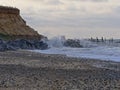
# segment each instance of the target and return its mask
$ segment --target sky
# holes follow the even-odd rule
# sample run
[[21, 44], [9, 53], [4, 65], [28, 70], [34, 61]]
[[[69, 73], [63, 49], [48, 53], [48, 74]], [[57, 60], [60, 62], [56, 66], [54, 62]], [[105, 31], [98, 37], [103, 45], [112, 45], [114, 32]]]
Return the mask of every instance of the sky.
[[96, 37], [115, 38], [120, 38], [120, 0], [0, 0], [0, 5], [17, 7], [18, 8], [21, 10], [21, 14], [24, 19], [26, 20], [28, 25], [29, 25], [41, 34], [42, 34], [48, 37], [48, 38], [56, 36], [61, 36], [63, 35], [67, 37], [68, 38], [83, 38]]

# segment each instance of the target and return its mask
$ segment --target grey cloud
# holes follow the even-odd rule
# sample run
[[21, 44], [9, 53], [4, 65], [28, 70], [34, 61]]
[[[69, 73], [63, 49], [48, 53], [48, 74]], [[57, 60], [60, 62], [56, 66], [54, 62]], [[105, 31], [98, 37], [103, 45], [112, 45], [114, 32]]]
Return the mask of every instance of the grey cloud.
[[100, 2], [105, 1], [105, 2], [109, 0], [91, 0], [94, 1], [99, 1]]
[[72, 1], [76, 1], [89, 2], [108, 2], [110, 0], [70, 0]]
[[58, 1], [54, 0], [56, 1], [47, 2], [50, 4], [56, 5], [63, 4], [62, 2]]
[[[59, 17], [55, 17], [50, 14], [56, 12], [60, 13], [58, 12], [62, 12], [64, 11], [52, 10], [40, 10], [38, 9], [37, 11], [33, 9], [29, 10], [29, 9], [30, 8], [26, 9], [22, 15], [23, 15], [23, 16], [31, 25], [44, 27], [48, 26], [59, 27], [81, 27], [79, 28], [84, 27], [89, 27], [87, 28], [94, 27], [107, 27], [116, 28], [120, 28], [120, 17], [106, 15], [106, 16], [102, 15], [100, 16], [101, 15], [94, 16], [84, 17], [78, 16], [80, 15], [73, 14], [73, 17], [69, 17], [62, 15], [64, 16]], [[71, 10], [72, 13], [79, 12], [73, 8], [74, 9], [71, 9], [67, 12], [70, 12]], [[118, 12], [120, 9], [120, 7], [116, 7], [115, 11], [116, 10], [117, 10], [116, 12], [117, 14], [120, 12]], [[76, 12], [73, 12], [74, 11]]]
[[[56, 10], [50, 9], [44, 10], [44, 9], [42, 10], [38, 8], [37, 9], [39, 10], [34, 10], [35, 8], [30, 9], [32, 10], [26, 9], [26, 11], [24, 10], [25, 13], [23, 13], [24, 18], [31, 24], [38, 26], [42, 26], [43, 27], [47, 26], [62, 27], [109, 27], [116, 28], [114, 27], [120, 28], [120, 17], [115, 17], [114, 15], [110, 17], [108, 16], [110, 15], [106, 16], [103, 15], [99, 16], [100, 15], [96, 16], [92, 16], [86, 17], [88, 16], [82, 17], [78, 15], [80, 14], [76, 15], [75, 13], [80, 11], [75, 8], [76, 7], [71, 7], [70, 9], [69, 7], [67, 11]], [[60, 14], [57, 13], [63, 13], [66, 12], [70, 12], [73, 16], [69, 18], [69, 17], [63, 15], [65, 14], [61, 14], [61, 16], [61, 17], [56, 17], [52, 16], [53, 14], [56, 15], [58, 14], [60, 16]], [[57, 4], [62, 3], [58, 1], [60, 0], [44, 0], [48, 3], [51, 4], [55, 4], [55, 3]], [[115, 10], [116, 14], [119, 14], [120, 8], [120, 7], [116, 7]], [[84, 0], [87, 1], [98, 1], [96, 2], [103, 1], [108, 1], [106, 0]], [[85, 11], [84, 7], [83, 10], [79, 10], [84, 12]], [[84, 1], [82, 0], [77, 0], [80, 1]]]
[[[91, 29], [95, 28], [97, 30], [93, 30], [94, 32], [98, 30], [99, 32], [104, 32], [104, 30], [102, 30], [100, 31], [100, 28], [109, 28], [114, 31], [115, 28], [119, 29], [120, 27], [120, 16], [115, 17], [117, 16], [115, 15], [119, 15], [120, 9], [120, 7], [117, 5], [115, 6], [113, 10], [114, 10], [112, 14], [103, 15], [105, 14], [96, 15], [98, 14], [92, 15], [91, 16], [89, 12], [88, 15], [89, 16], [80, 16], [81, 11], [82, 12], [86, 12], [86, 8], [76, 8], [74, 5], [69, 7], [65, 10], [60, 9], [46, 8], [37, 8], [33, 6], [30, 6], [33, 8], [29, 9], [29, 7], [25, 9], [24, 10], [24, 14], [22, 11], [22, 15], [27, 22], [29, 24], [33, 27], [35, 28], [37, 27], [41, 29], [39, 30], [46, 28], [47, 26], [49, 31], [49, 27], [53, 27], [53, 29], [55, 28], [54, 32], [58, 27], [58, 29], [60, 28], [63, 34], [66, 27], [69, 29], [67, 31], [71, 30], [72, 27], [74, 31], [75, 31], [74, 29], [79, 28], [77, 32], [79, 32], [79, 29], [83, 28], [87, 28], [91, 30], [92, 31]], [[53, 5], [57, 5], [64, 4], [59, 0], [44, 0], [40, 2], [43, 2], [44, 4]], [[71, 1], [75, 1], [92, 2], [106, 2], [109, 0], [69, 0], [69, 2]], [[106, 32], [109, 32], [109, 30], [106, 30]], [[63, 32], [62, 29], [63, 29], [64, 29]], [[34, 0], [37, 1], [39, 0]], [[52, 33], [54, 33], [53, 31]]]
[[114, 10], [116, 13], [120, 13], [120, 6], [116, 7], [115, 6]]
[[57, 5], [64, 4], [59, 0], [44, 0], [45, 3], [51, 5]]
[[90, 18], [86, 17], [87, 18], [74, 17], [70, 19], [71, 18], [64, 18], [66, 17], [62, 18], [50, 19], [39, 17], [35, 17], [31, 16], [31, 17], [24, 16], [25, 18], [30, 24], [39, 27], [37, 26], [44, 27], [52, 27], [50, 26], [55, 27], [72, 27], [77, 28], [75, 27], [79, 28], [77, 27], [82, 28], [86, 27], [89, 28], [94, 28], [92, 27], [96, 28], [100, 28], [98, 27], [104, 28], [108, 28], [106, 27], [113, 28], [120, 28], [120, 18], [118, 17], [108, 17], [110, 16], [106, 17], [107, 16], [103, 17], [104, 16], [100, 17], [88, 17]]

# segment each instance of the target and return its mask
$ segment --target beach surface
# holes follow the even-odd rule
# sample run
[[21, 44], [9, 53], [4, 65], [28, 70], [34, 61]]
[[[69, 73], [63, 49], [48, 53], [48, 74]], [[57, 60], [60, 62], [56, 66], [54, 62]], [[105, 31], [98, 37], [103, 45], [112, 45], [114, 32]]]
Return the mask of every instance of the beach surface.
[[105, 61], [81, 58], [71, 58], [64, 55], [54, 54], [55, 55], [49, 54], [44, 54], [28, 51], [21, 50], [19, 51], [12, 51], [0, 52], [0, 90], [120, 90], [120, 62]]

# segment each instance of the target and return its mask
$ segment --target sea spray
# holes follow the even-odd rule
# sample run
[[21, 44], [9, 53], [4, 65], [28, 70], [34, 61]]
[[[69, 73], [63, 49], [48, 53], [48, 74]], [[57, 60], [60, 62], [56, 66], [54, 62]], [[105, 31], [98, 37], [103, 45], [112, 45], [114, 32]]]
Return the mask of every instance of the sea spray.
[[59, 47], [63, 47], [64, 45], [65, 40], [66, 40], [64, 36], [57, 36], [59, 37], [54, 37], [48, 40], [47, 42], [50, 48], [54, 47], [59, 48]]
[[[84, 46], [81, 48], [75, 48], [69, 47], [65, 47], [63, 43], [66, 41], [65, 37], [63, 36], [58, 36], [60, 37], [55, 37], [51, 39], [50, 38], [47, 42], [50, 48], [46, 50], [35, 50], [35, 52], [37, 52], [49, 54], [59, 54], [66, 55], [70, 57], [85, 58], [97, 59], [102, 60], [107, 60], [120, 62], [120, 43], [117, 43], [115, 42], [111, 44], [111, 43], [108, 42], [110, 41], [102, 42], [91, 42], [90, 40], [86, 39], [80, 40], [80, 44]], [[117, 39], [116, 41], [118, 41]]]

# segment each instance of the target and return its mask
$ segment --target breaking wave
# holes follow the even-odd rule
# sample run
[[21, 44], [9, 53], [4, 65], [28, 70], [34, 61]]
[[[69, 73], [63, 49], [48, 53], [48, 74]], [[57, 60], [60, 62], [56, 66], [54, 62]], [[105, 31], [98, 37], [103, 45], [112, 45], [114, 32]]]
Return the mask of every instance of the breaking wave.
[[61, 54], [66, 55], [70, 57], [85, 58], [97, 59], [102, 60], [115, 61], [120, 62], [120, 44], [119, 42], [118, 44], [116, 39], [115, 42], [110, 43], [109, 41], [103, 42], [91, 42], [91, 41], [86, 39], [80, 40], [80, 44], [84, 47], [80, 48], [76, 48], [66, 47], [65, 48], [64, 43], [66, 40], [64, 36], [60, 36], [62, 37], [55, 37], [51, 39], [50, 38], [47, 42], [49, 46], [49, 49], [45, 50], [35, 50], [33, 51], [47, 54]]

